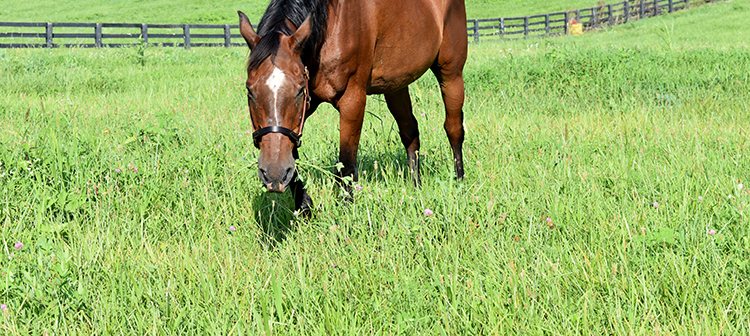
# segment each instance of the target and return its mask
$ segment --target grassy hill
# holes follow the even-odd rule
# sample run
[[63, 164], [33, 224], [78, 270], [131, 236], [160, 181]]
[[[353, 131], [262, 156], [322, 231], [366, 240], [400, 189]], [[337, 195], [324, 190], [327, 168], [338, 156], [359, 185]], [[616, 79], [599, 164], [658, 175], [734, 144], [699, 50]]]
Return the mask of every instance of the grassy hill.
[[422, 189], [410, 186], [404, 151], [382, 96], [369, 97], [360, 148], [360, 181], [354, 204], [342, 204], [332, 177], [338, 150], [338, 114], [326, 104], [307, 122], [298, 166], [316, 203], [316, 217], [308, 221], [293, 216], [290, 195], [267, 194], [261, 189], [254, 164], [258, 154], [247, 134], [250, 123], [244, 87], [247, 48], [45, 49], [0, 50], [0, 301], [0, 330], [7, 335], [332, 335], [749, 335], [750, 327], [750, 219], [744, 212], [750, 203], [750, 95], [749, 0], [735, 0], [576, 36], [472, 44], [466, 69], [466, 180], [456, 181], [442, 124], [444, 112], [437, 84], [429, 73], [409, 87], [421, 135]]
[[[192, 0], [188, 1], [166, 0], [143, 1], [117, 0], [45, 1], [5, 1], [0, 8], [0, 21], [61, 22], [121, 22], [156, 23], [233, 23], [237, 20], [236, 11], [243, 10], [255, 24], [262, 15], [267, 5], [268, 0], [255, 0], [244, 2], [229, 0]], [[505, 16], [528, 15], [592, 6], [597, 2], [593, 0], [552, 1], [534, 0], [527, 1], [515, 0], [508, 1], [498, 0], [467, 0], [466, 4], [468, 18], [488, 18]]]
[[[735, 0], [729, 2], [703, 6], [686, 11], [680, 11], [672, 14], [630, 22], [630, 23], [588, 32], [581, 36], [569, 36], [511, 41], [504, 41], [500, 44], [508, 48], [517, 48], [528, 49], [530, 44], [542, 45], [552, 49], [563, 47], [574, 49], [580, 47], [596, 47], [617, 49], [626, 48], [675, 50], [682, 49], [739, 47], [747, 48], [750, 44], [750, 0]], [[493, 49], [499, 45], [491, 42], [488, 48]]]

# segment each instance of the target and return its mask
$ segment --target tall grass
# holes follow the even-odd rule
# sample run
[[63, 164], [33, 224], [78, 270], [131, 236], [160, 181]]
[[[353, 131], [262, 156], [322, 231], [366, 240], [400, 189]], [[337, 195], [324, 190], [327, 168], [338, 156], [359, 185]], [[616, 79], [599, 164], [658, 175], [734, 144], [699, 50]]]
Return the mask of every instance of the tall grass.
[[[543, 334], [747, 334], [750, 321], [750, 244], [747, 219], [749, 155], [750, 52], [741, 38], [691, 45], [689, 37], [701, 31], [680, 29], [690, 15], [674, 17], [676, 44], [666, 49], [656, 32], [661, 22], [639, 22], [630, 30], [643, 32], [637, 42], [614, 45], [627, 29], [574, 38], [473, 44], [466, 70], [466, 180], [454, 181], [449, 147], [442, 126], [442, 103], [433, 77], [427, 74], [410, 88], [422, 138], [422, 189], [412, 188], [395, 124], [381, 97], [370, 97], [360, 150], [361, 188], [353, 205], [342, 204], [331, 175], [337, 154], [337, 113], [326, 105], [310, 119], [298, 165], [316, 203], [315, 217], [308, 221], [294, 217], [290, 196], [264, 193], [254, 167], [257, 154], [247, 134], [250, 125], [243, 96], [245, 49], [146, 49], [143, 60], [136, 50], [7, 50], [0, 55], [0, 228], [4, 255], [0, 260], [0, 326], [5, 334]], [[695, 9], [696, 16], [714, 10], [734, 11], [732, 3]]]

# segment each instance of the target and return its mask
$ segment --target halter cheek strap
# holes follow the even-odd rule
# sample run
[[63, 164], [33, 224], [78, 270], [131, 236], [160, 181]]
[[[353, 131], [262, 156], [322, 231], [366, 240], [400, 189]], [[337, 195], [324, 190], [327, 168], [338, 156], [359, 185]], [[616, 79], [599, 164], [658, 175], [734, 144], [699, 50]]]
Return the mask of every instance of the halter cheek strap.
[[[295, 149], [301, 146], [301, 138], [305, 120], [306, 111], [310, 104], [309, 83], [309, 72], [306, 66], [304, 70], [305, 84], [303, 93], [304, 97], [304, 103], [301, 116], [300, 117], [300, 125], [297, 133], [292, 130], [282, 126], [268, 126], [255, 131], [252, 135], [255, 147], [259, 149], [261, 139], [265, 135], [271, 133], [280, 133], [288, 137], [293, 142]], [[252, 125], [255, 125], [254, 121]]]

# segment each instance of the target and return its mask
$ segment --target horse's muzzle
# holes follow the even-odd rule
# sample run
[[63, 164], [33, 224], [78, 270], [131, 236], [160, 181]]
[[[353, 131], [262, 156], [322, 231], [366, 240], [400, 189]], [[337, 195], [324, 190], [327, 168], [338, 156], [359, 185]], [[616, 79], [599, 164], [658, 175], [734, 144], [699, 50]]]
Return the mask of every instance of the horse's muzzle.
[[294, 166], [285, 168], [281, 167], [273, 167], [276, 169], [269, 169], [259, 168], [259, 176], [262, 182], [267, 188], [268, 192], [283, 193], [291, 182], [294, 176]]
[[259, 178], [266, 187], [269, 192], [283, 193], [296, 176], [295, 163], [293, 155], [294, 144], [284, 135], [279, 133], [271, 133], [264, 136], [260, 146], [260, 152], [258, 158], [258, 170]]

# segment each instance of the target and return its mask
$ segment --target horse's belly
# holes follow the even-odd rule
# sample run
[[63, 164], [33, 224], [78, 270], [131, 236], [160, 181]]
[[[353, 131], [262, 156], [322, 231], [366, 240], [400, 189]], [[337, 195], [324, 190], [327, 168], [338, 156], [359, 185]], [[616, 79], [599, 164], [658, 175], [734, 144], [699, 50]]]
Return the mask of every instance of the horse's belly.
[[[442, 23], [443, 19], [438, 10], [419, 1], [407, 2], [401, 2], [401, 8], [386, 10], [389, 14], [391, 21], [380, 25], [373, 51], [372, 67], [368, 92], [373, 94], [385, 93], [403, 88], [423, 75], [435, 61], [442, 41], [443, 30]], [[406, 16], [402, 13], [413, 13]]]
[[436, 33], [435, 39], [413, 43], [400, 43], [395, 46], [382, 46], [376, 49], [374, 56], [373, 63], [368, 90], [368, 94], [379, 94], [394, 91], [405, 87], [416, 80], [424, 74], [434, 62], [437, 56], [440, 42], [439, 38]]
[[[426, 67], [414, 72], [404, 73], [405, 72], [390, 75], [386, 74], [378, 76], [373, 76], [367, 90], [367, 94], [381, 94], [395, 91], [407, 86], [423, 75], [429, 67]], [[372, 74], [375, 74], [374, 70]]]

